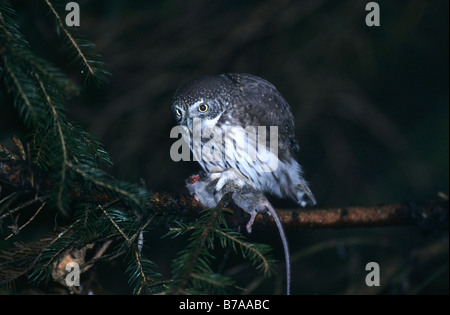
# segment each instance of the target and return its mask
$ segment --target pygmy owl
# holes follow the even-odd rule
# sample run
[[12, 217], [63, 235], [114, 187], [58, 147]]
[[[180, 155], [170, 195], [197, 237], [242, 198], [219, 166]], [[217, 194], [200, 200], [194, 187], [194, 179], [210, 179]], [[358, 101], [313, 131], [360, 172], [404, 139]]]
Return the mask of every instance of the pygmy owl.
[[[189, 81], [177, 89], [173, 99], [172, 109], [176, 120], [179, 125], [187, 127], [190, 131], [189, 143], [194, 156], [211, 180], [218, 180], [216, 190], [218, 191], [230, 182], [241, 187], [250, 186], [257, 191], [268, 193], [284, 198], [291, 198], [301, 206], [314, 205], [316, 202], [303, 176], [301, 167], [294, 157], [299, 148], [294, 132], [294, 120], [289, 104], [271, 83], [259, 77], [247, 74], [228, 73], [219, 75], [207, 76]], [[202, 134], [196, 137], [195, 132]]]

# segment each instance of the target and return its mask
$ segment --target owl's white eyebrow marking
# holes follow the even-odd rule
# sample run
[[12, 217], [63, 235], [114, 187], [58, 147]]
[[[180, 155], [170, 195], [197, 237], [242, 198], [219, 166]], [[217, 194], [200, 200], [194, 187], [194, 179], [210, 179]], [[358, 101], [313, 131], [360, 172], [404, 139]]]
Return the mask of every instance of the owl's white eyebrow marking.
[[192, 107], [197, 106], [203, 103], [204, 103], [204, 101], [202, 97], [200, 100], [194, 103], [189, 107]]

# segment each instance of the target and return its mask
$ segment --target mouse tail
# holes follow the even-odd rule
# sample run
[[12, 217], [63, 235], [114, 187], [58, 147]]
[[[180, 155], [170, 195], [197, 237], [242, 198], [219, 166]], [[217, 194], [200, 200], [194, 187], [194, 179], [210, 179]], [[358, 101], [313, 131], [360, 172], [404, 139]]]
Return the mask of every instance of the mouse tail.
[[290, 295], [291, 277], [291, 272], [290, 257], [288, 244], [284, 229], [280, 219], [278, 215], [275, 210], [270, 203], [268, 200], [266, 205], [269, 212], [272, 216], [274, 219], [280, 234], [280, 238], [281, 238], [284, 250], [285, 259], [286, 267], [286, 277], [287, 295]]

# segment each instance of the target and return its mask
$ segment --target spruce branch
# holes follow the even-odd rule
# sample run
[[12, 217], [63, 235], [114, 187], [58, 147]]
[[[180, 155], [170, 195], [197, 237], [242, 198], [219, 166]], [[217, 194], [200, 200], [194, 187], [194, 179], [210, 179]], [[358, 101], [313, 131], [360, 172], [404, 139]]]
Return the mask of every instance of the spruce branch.
[[75, 39], [68, 30], [59, 14], [49, 0], [45, 0], [46, 3], [51, 11], [55, 17], [59, 28], [62, 29], [67, 38], [75, 50], [77, 51], [78, 55], [82, 60], [89, 73], [94, 76], [95, 74], [94, 70], [89, 63], [86, 56], [85, 55]]
[[128, 245], [131, 245], [131, 241], [130, 240], [126, 235], [125, 233], [114, 220], [105, 210], [102, 206], [99, 205], [98, 207], [102, 210], [105, 215], [110, 221], [120, 234], [126, 241]]
[[135, 246], [132, 253], [133, 259], [127, 269], [127, 273], [130, 273], [129, 284], [134, 284], [133, 293], [138, 295], [147, 294], [152, 294], [161, 291], [164, 282], [156, 281], [156, 279], [160, 278], [162, 275], [153, 271], [157, 267], [155, 263], [150, 260], [143, 257], [139, 252], [137, 246]]
[[[206, 273], [210, 275], [213, 273], [210, 264], [210, 260], [212, 257], [206, 247], [209, 242], [210, 247], [212, 244], [209, 238], [213, 227], [220, 213], [220, 209], [216, 207], [210, 211], [206, 211], [200, 219], [196, 227], [188, 228], [182, 232], [191, 231], [193, 232], [186, 249], [181, 251], [179, 257], [174, 262], [174, 277], [175, 281], [169, 292], [175, 294], [188, 293], [190, 288], [189, 285], [195, 285], [196, 282], [192, 283], [193, 275], [197, 273]], [[180, 228], [184, 226], [179, 223]]]
[[57, 204], [59, 209], [63, 214], [67, 215], [67, 211], [66, 211], [62, 201], [63, 197], [64, 189], [66, 178], [66, 168], [69, 161], [68, 153], [67, 152], [65, 136], [63, 132], [62, 123], [60, 116], [58, 112], [43, 83], [40, 79], [39, 75], [36, 72], [35, 76], [40, 88], [42, 92], [45, 97], [46, 102], [50, 108], [51, 113], [53, 117], [54, 125], [55, 123], [58, 133], [58, 138], [61, 144], [62, 155], [60, 184], [59, 185], [57, 197]]
[[102, 171], [97, 169], [84, 167], [80, 165], [76, 166], [70, 162], [66, 164], [73, 170], [80, 175], [86, 180], [91, 182], [97, 186], [115, 195], [119, 195], [128, 200], [138, 208], [143, 210], [144, 204], [142, 198], [147, 193], [135, 186], [122, 182], [112, 179], [107, 179], [107, 174]]
[[[96, 253], [89, 266], [103, 259], [115, 259], [124, 254], [133, 258], [128, 266], [136, 266], [137, 276], [130, 280], [136, 282], [136, 293], [152, 293], [158, 285], [151, 281], [159, 275], [152, 270], [157, 266], [142, 256], [143, 233], [152, 224], [159, 225], [155, 213], [145, 208], [145, 201], [149, 199], [148, 193], [137, 186], [114, 179], [98, 168], [112, 164], [109, 155], [92, 136], [66, 117], [65, 104], [70, 97], [78, 93], [78, 88], [62, 73], [34, 54], [15, 21], [17, 17], [13, 8], [7, 2], [0, 2], [0, 77], [7, 92], [12, 94], [15, 106], [29, 132], [27, 152], [21, 142], [13, 138], [19, 152], [18, 156], [5, 146], [0, 146], [0, 157], [14, 162], [15, 166], [0, 162], [1, 169], [18, 167], [26, 172], [9, 173], [8, 178], [0, 178], [0, 190], [11, 179], [26, 181], [25, 187], [21, 183], [16, 187], [17, 191], [0, 200], [0, 211], [1, 219], [11, 218], [13, 224], [9, 226], [14, 232], [5, 239], [15, 237], [34, 220], [47, 203], [55, 203], [60, 212], [68, 217], [69, 209], [74, 221], [70, 226], [47, 242], [38, 253], [33, 251], [32, 263], [24, 269], [32, 271], [29, 277], [35, 282], [52, 279], [59, 281], [66, 274], [60, 263], [66, 261], [72, 253], [81, 253], [106, 239], [108, 245]], [[66, 46], [75, 60], [79, 60], [86, 74], [85, 80], [92, 80], [99, 84], [104, 82], [108, 73], [102, 69], [103, 63], [100, 56], [94, 53], [95, 45], [77, 36], [65, 26], [58, 11], [58, 1], [45, 0], [51, 14], [56, 18], [57, 26], [67, 41]], [[100, 199], [83, 200], [71, 194], [71, 187], [78, 187], [84, 196], [91, 196], [91, 190], [113, 199], [102, 203]], [[32, 206], [39, 201], [43, 203], [26, 223], [19, 227], [17, 222], [22, 210]], [[112, 240], [118, 243], [112, 253], [104, 254]], [[117, 201], [119, 208], [111, 207]], [[75, 204], [71, 203], [76, 198], [79, 202]], [[31, 193], [34, 197], [29, 199]]]
[[[35, 163], [42, 169], [51, 171], [59, 184], [54, 190], [56, 195], [54, 202], [61, 213], [68, 215], [68, 205], [67, 190], [75, 173], [69, 167], [73, 162], [80, 166], [95, 167], [111, 164], [109, 156], [100, 144], [78, 126], [68, 120], [64, 112], [65, 103], [76, 91], [75, 85], [62, 73], [42, 59], [33, 54], [29, 44], [20, 31], [19, 27], [15, 22], [16, 14], [13, 8], [6, 2], [1, 2], [0, 7], [0, 67], [1, 77], [6, 90], [14, 95], [14, 104], [26, 127], [30, 128], [31, 140], [31, 155]], [[55, 7], [48, 1], [51, 8], [56, 13]], [[100, 63], [94, 63], [99, 67]]]
[[218, 229], [214, 229], [215, 233], [221, 236], [222, 247], [227, 248], [232, 247], [235, 252], [238, 253], [237, 247], [239, 247], [242, 255], [244, 259], [249, 259], [256, 268], [266, 276], [269, 276], [272, 266], [274, 262], [269, 253], [271, 249], [270, 247], [264, 244], [260, 244], [252, 243], [248, 242], [244, 239], [242, 234], [229, 230]]
[[48, 91], [51, 87], [65, 98], [78, 93], [78, 89], [76, 85], [63, 74], [44, 60], [35, 55], [31, 50], [30, 45], [21, 32], [19, 27], [15, 22], [16, 14], [13, 8], [6, 2], [1, 2], [0, 7], [0, 51], [1, 61], [3, 65], [3, 72], [0, 65], [0, 73], [4, 72], [3, 79], [4, 83], [7, 88], [5, 90], [9, 91], [15, 96], [14, 104], [27, 127], [35, 128], [44, 120], [47, 111], [42, 105], [46, 101], [35, 91], [39, 88], [35, 78], [35, 74], [42, 78]]
[[233, 280], [228, 277], [213, 272], [211, 264], [214, 257], [211, 252], [214, 248], [215, 240], [218, 239], [220, 244], [223, 248], [233, 248], [236, 253], [240, 252], [243, 258], [249, 260], [260, 271], [268, 276], [274, 260], [270, 256], [270, 247], [262, 244], [256, 244], [248, 242], [240, 233], [230, 230], [227, 225], [224, 214], [230, 211], [223, 208], [228, 202], [229, 196], [226, 195], [215, 208], [202, 211], [202, 214], [198, 221], [189, 225], [177, 222], [177, 227], [169, 231], [168, 235], [175, 237], [188, 233], [191, 234], [186, 247], [174, 261], [173, 265], [174, 271], [174, 285], [168, 292], [177, 294], [195, 292], [201, 291], [206, 289], [209, 292], [227, 292], [234, 284]]
[[50, 11], [56, 20], [57, 28], [63, 31], [64, 36], [67, 40], [67, 48], [72, 47], [75, 51], [74, 55], [76, 60], [80, 61], [86, 74], [86, 80], [93, 78], [96, 83], [100, 85], [106, 83], [109, 73], [103, 69], [103, 63], [101, 60], [99, 55], [91, 52], [95, 47], [95, 45], [86, 40], [78, 38], [71, 32], [64, 22], [55, 6], [50, 0], [45, 0], [46, 3]]
[[[26, 83], [27, 80], [24, 78], [21, 79], [23, 80], [19, 80], [9, 64], [8, 60], [6, 56], [2, 56], [3, 63], [6, 71], [6, 75], [10, 77], [15, 88], [16, 94], [16, 100], [18, 99], [22, 100], [31, 116], [31, 120], [35, 122], [39, 121], [38, 120], [38, 117], [33, 106], [32, 107], [31, 101], [27, 93], [25, 93], [25, 87], [22, 86], [22, 84]], [[23, 119], [27, 121], [29, 119]]]
[[51, 268], [54, 261], [65, 251], [73, 244], [73, 240], [70, 236], [72, 232], [78, 221], [76, 221], [68, 227], [64, 229], [54, 237], [49, 240], [47, 237], [43, 247], [41, 243], [42, 249], [38, 253], [34, 259], [33, 264], [27, 269], [32, 269], [32, 272], [27, 276], [31, 281], [37, 284], [43, 281], [47, 282], [50, 278], [51, 274]]

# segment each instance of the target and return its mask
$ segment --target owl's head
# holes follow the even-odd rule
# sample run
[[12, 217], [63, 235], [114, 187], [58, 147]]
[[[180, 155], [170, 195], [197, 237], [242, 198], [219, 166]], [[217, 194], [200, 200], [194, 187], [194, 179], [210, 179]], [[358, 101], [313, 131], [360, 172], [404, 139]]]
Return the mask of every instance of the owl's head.
[[225, 77], [218, 75], [216, 76], [207, 76], [192, 80], [179, 87], [176, 92], [173, 99], [172, 108], [173, 113], [176, 120], [179, 125], [188, 127], [192, 131], [192, 123], [195, 118], [202, 119], [202, 127], [211, 126], [215, 125], [230, 103], [233, 95], [233, 87]]

